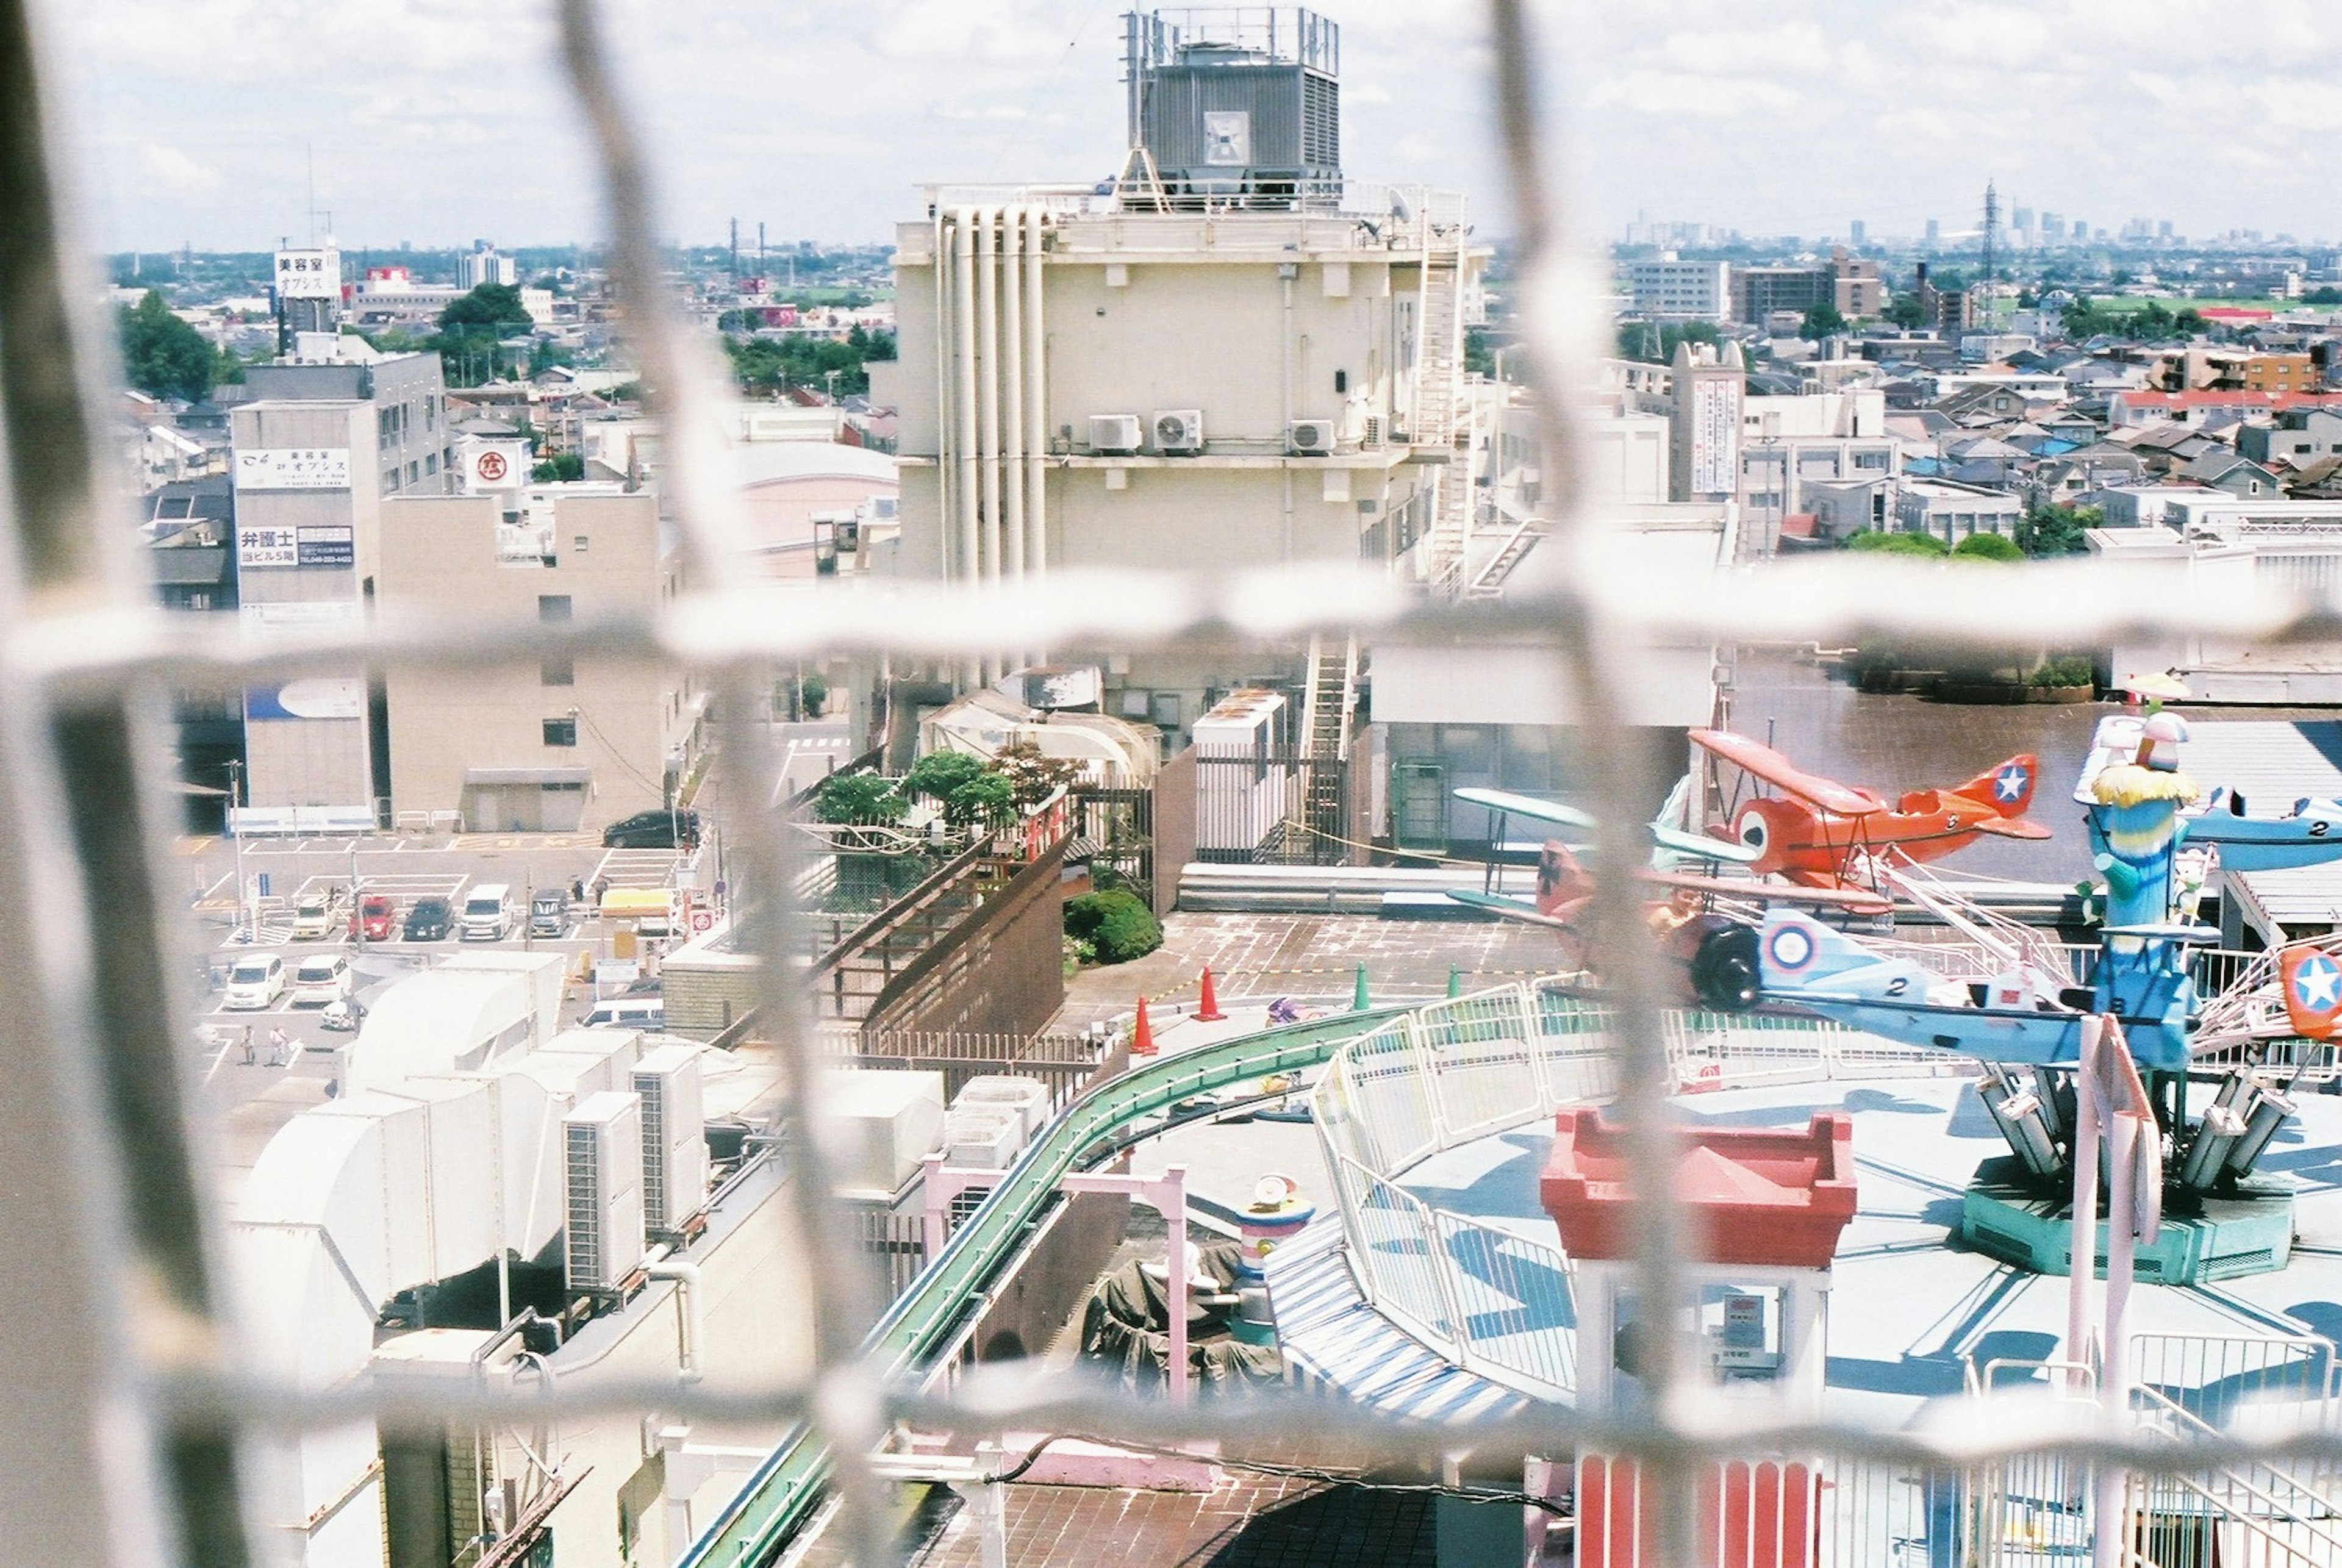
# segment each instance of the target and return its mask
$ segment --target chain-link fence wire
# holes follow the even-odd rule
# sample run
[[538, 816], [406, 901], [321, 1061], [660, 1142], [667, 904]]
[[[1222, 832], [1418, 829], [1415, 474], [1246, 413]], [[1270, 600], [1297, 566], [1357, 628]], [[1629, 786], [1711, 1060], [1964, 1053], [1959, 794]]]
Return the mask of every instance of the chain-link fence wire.
[[[687, 664], [714, 674], [747, 947], [766, 956], [761, 1017], [784, 1062], [798, 1225], [816, 1238], [828, 1216], [816, 1047], [783, 958], [794, 950], [787, 837], [757, 830], [776, 774], [753, 723], [776, 667], [806, 654], [877, 653], [955, 659], [1038, 646], [1150, 649], [1195, 634], [1258, 639], [1421, 627], [1544, 639], [1564, 668], [1588, 752], [1607, 764], [1589, 782], [1604, 824], [1592, 952], [1617, 1002], [1590, 1028], [1616, 1044], [1606, 1078], [1632, 1129], [1644, 1299], [1678, 1300], [1679, 1217], [1666, 1199], [1672, 1149], [1657, 1111], [1675, 1084], [1629, 867], [1640, 855], [1618, 670], [1651, 640], [1841, 641], [1891, 628], [1952, 643], [2102, 642], [2166, 629], [2276, 644], [2342, 631], [2327, 600], [2247, 584], [2173, 596], [2159, 582], [2093, 564], [1985, 574], [1836, 559], [1689, 584], [1594, 569], [1570, 388], [1591, 347], [1572, 327], [1573, 251], [1551, 184], [1559, 104], [1537, 73], [1545, 43], [1521, 0], [1491, 3], [1498, 123], [1519, 240], [1521, 327], [1546, 392], [1536, 403], [1556, 505], [1546, 548], [1576, 563], [1555, 588], [1463, 609], [1410, 594], [1386, 577], [1310, 567], [1237, 575], [1055, 573], [988, 591], [899, 584], [884, 616], [842, 595], [813, 596], [785, 616], [735, 578], [742, 532], [715, 452], [716, 374], [677, 324], [659, 278], [649, 174], [588, 0], [561, 5], [563, 57], [589, 127], [611, 213], [612, 270], [664, 442], [663, 483], [686, 542], [688, 594], [660, 616], [497, 625], [416, 614], [266, 643], [154, 609], [100, 477], [100, 390], [116, 382], [101, 335], [78, 317], [84, 252], [72, 230], [28, 0], [0, 0], [0, 418], [12, 547], [0, 574], [7, 614], [0, 682], [0, 796], [19, 831], [0, 860], [0, 899], [32, 918], [0, 950], [0, 1005], [12, 1043], [10, 1105], [0, 1143], [0, 1246], [41, 1266], [0, 1271], [0, 1379], [12, 1393], [0, 1430], [0, 1523], [25, 1560], [240, 1565], [252, 1557], [252, 1527], [237, 1513], [236, 1435], [375, 1420], [391, 1433], [565, 1413], [662, 1412], [708, 1422], [811, 1420], [843, 1460], [844, 1515], [857, 1561], [885, 1558], [876, 1490], [857, 1461], [890, 1420], [1120, 1433], [1138, 1441], [1309, 1439], [1363, 1461], [1414, 1462], [1449, 1442], [1342, 1406], [1263, 1400], [1239, 1413], [1134, 1403], [1017, 1372], [963, 1376], [942, 1402], [912, 1379], [883, 1383], [859, 1354], [876, 1300], [851, 1249], [810, 1249], [801, 1264], [817, 1290], [813, 1373], [784, 1386], [723, 1388], [650, 1377], [426, 1395], [375, 1385], [307, 1392], [246, 1373], [221, 1303], [215, 1221], [201, 1200], [208, 1134], [188, 1114], [174, 1042], [186, 1023], [161, 897], [155, 696], [165, 678], [247, 682], [362, 661], [453, 667], [578, 653]], [[1476, 1429], [1478, 1453], [1556, 1454], [1582, 1443], [1641, 1462], [1664, 1495], [1696, 1466], [1737, 1453], [1793, 1448], [1926, 1470], [2015, 1455], [2020, 1463], [2119, 1463], [2162, 1474], [2205, 1464], [2342, 1460], [2342, 1438], [2325, 1426], [2141, 1433], [2012, 1420], [1888, 1433], [1837, 1423], [1706, 1422], [1678, 1341], [1655, 1369], [1660, 1397], [1637, 1416], [1592, 1418], [1556, 1406]], [[1467, 1052], [1500, 1045], [1443, 1016], [1423, 1025]], [[1658, 1555], [1691, 1561], [1687, 1510]], [[1488, 1107], [1479, 1085], [1458, 1093], [1465, 1122]], [[1576, 1053], [1537, 1070], [1578, 1072]], [[1425, 1048], [1402, 1027], [1393, 1051]]]

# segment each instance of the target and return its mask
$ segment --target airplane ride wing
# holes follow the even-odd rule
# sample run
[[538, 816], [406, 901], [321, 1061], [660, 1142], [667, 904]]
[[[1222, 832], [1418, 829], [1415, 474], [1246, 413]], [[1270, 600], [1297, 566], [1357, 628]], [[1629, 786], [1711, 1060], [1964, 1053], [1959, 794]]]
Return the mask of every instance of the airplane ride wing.
[[1887, 811], [1889, 804], [1874, 791], [1806, 773], [1781, 753], [1732, 732], [1694, 729], [1687, 734], [1693, 743], [1752, 776], [1826, 812], [1841, 816], [1864, 816]]
[[1655, 824], [1649, 828], [1654, 843], [1673, 859], [1714, 864], [1750, 864], [1763, 856], [1762, 850], [1733, 841], [1658, 826]]
[[1448, 889], [1446, 896], [1460, 904], [1505, 917], [1562, 931], [1576, 930], [1567, 922], [1538, 911], [1532, 901], [1506, 895], [1487, 894], [1468, 890]]
[[1965, 823], [1962, 826], [1967, 830], [2013, 839], [2040, 841], [2053, 837], [2051, 829], [2040, 823], [2023, 818], [1983, 817]]
[[1674, 874], [1656, 872], [1638, 874], [1638, 880], [1652, 885], [1708, 893], [1752, 903], [1776, 903], [1792, 906], [1838, 909], [1854, 913], [1884, 914], [1893, 910], [1892, 901], [1882, 894], [1864, 889], [1837, 887], [1821, 888], [1736, 878]]
[[1539, 821], [1593, 832], [1596, 820], [1587, 813], [1554, 802], [1500, 790], [1467, 786], [1456, 788], [1452, 793], [1456, 799], [1496, 812], [1522, 816]]

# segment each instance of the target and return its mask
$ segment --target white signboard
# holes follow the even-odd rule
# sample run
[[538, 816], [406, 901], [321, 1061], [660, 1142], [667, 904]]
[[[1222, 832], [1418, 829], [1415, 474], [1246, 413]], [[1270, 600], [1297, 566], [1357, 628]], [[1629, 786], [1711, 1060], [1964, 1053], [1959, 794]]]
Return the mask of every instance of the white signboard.
[[241, 624], [245, 633], [275, 632], [279, 633], [316, 632], [355, 624], [359, 618], [359, 603], [355, 598], [328, 600], [245, 603], [240, 606]]
[[1691, 391], [1691, 470], [1688, 490], [1695, 495], [1732, 494], [1736, 491], [1738, 420], [1735, 385], [1723, 378], [1695, 377]]
[[338, 299], [341, 294], [340, 257], [337, 250], [328, 248], [278, 251], [275, 256], [275, 285], [279, 298]]
[[297, 534], [294, 527], [245, 526], [237, 530], [238, 562], [241, 568], [287, 567], [297, 564]]
[[240, 491], [350, 489], [350, 451], [345, 447], [322, 449], [239, 449], [235, 453], [235, 484]]

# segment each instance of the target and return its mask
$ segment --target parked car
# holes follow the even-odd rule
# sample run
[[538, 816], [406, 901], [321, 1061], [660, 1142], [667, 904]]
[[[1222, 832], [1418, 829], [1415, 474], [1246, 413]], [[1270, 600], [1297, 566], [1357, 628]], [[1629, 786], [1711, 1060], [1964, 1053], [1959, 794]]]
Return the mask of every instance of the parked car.
[[328, 937], [334, 927], [335, 914], [342, 902], [342, 896], [338, 890], [328, 888], [302, 893], [296, 900], [290, 934], [295, 941], [320, 940]]
[[569, 902], [565, 891], [536, 891], [532, 899], [530, 916], [530, 931], [535, 936], [558, 938], [567, 931], [569, 920]]
[[584, 1027], [616, 1027], [656, 1031], [663, 1027], [664, 1018], [663, 996], [621, 996], [597, 1003], [579, 1021]]
[[514, 917], [513, 903], [508, 884], [483, 884], [475, 885], [467, 895], [461, 920], [459, 935], [462, 941], [499, 941], [509, 935]]
[[701, 829], [696, 813], [690, 810], [652, 809], [635, 814], [606, 826], [602, 842], [606, 848], [667, 848], [697, 845]]
[[303, 957], [295, 967], [290, 987], [290, 1004], [296, 1006], [323, 1006], [348, 998], [352, 985], [352, 969], [347, 955], [339, 952], [324, 952]]
[[387, 894], [365, 894], [351, 924], [351, 935], [366, 943], [391, 941], [397, 923], [395, 901]]
[[409, 941], [436, 941], [445, 939], [449, 934], [454, 922], [454, 911], [450, 901], [444, 897], [427, 896], [416, 901], [407, 914], [404, 926], [404, 937]]
[[282, 996], [286, 985], [286, 972], [282, 955], [271, 953], [255, 953], [239, 955], [233, 963], [222, 1004], [225, 1009], [249, 1010], [270, 1007]]

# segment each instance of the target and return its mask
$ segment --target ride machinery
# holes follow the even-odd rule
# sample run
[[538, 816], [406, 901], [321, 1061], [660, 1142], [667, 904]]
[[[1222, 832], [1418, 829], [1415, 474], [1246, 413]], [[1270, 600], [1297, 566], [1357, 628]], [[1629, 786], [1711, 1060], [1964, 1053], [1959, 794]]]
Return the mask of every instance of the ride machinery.
[[[2288, 1093], [2342, 1010], [2342, 967], [2314, 941], [2256, 955], [2209, 999], [2198, 994], [2195, 975], [2218, 933], [2191, 919], [2212, 850], [2187, 846], [2200, 791], [2177, 765], [2186, 724], [2169, 713], [2103, 720], [2078, 785], [2094, 864], [2105, 884], [2105, 923], [2085, 966], [2041, 934], [1990, 915], [1915, 867], [1887, 866], [1888, 877], [1964, 939], [1947, 944], [1897, 944], [1832, 929], [1803, 911], [1768, 910], [1760, 931], [1762, 1001], [1889, 1039], [1957, 1053], [1986, 1064], [1980, 1094], [2013, 1155], [1981, 1166], [1964, 1203], [1963, 1234], [1982, 1249], [2046, 1272], [2065, 1272], [2067, 1245], [2055, 1226], [2073, 1152], [2073, 1072], [2081, 1056], [2083, 1020], [2095, 1014], [2117, 1019], [2148, 1086], [2166, 1150], [2167, 1238], [2140, 1274], [2167, 1283], [2222, 1278], [2283, 1266], [2291, 1241], [2291, 1189], [2255, 1174], [2257, 1165], [2296, 1108]], [[2190, 1084], [2213, 1090], [2200, 1114], [2189, 1119]]]

